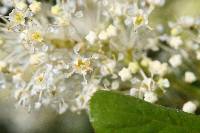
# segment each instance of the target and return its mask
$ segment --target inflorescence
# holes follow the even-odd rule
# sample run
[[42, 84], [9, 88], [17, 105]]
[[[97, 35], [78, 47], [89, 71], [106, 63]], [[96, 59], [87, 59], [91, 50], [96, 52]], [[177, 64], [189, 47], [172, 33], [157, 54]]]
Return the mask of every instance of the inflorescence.
[[[67, 0], [57, 0], [55, 4], [46, 3], [33, 0], [2, 0], [3, 5], [0, 10], [1, 15], [0, 32], [0, 89], [11, 89], [17, 102], [17, 106], [22, 106], [28, 109], [29, 111], [43, 107], [48, 106], [52, 107], [60, 113], [64, 113], [68, 109], [72, 111], [79, 111], [83, 109], [87, 109], [90, 98], [96, 91], [102, 89], [119, 91], [126, 94], [140, 98], [152, 103], [156, 102], [162, 94], [166, 93], [166, 88], [170, 87], [170, 83], [167, 78], [168, 73], [176, 73], [181, 67], [185, 68], [183, 61], [190, 61], [189, 57], [200, 61], [199, 32], [200, 20], [187, 17], [180, 18], [177, 22], [169, 22], [170, 33], [165, 32], [164, 27], [160, 26], [153, 28], [149, 26], [148, 21], [149, 16], [156, 6], [161, 6], [166, 2], [163, 0]], [[184, 70], [183, 79], [189, 84], [195, 82], [198, 78], [193, 69]], [[163, 51], [164, 54], [156, 58], [151, 58], [148, 51]], [[187, 34], [187, 38], [183, 38], [183, 34]]]

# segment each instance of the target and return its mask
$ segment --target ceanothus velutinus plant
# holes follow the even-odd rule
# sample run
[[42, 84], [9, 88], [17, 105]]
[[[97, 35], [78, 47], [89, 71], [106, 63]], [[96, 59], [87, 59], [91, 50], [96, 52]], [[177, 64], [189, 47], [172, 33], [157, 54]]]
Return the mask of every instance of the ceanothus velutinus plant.
[[[12, 89], [18, 106], [22, 106], [30, 110], [39, 109], [45, 106], [50, 106], [62, 114], [68, 109], [77, 112], [84, 109], [88, 110], [88, 103], [92, 95], [98, 90], [113, 90], [139, 98], [152, 103], [156, 102], [167, 90], [170, 85], [166, 75], [172, 73], [183, 66], [183, 58], [188, 58], [190, 52], [195, 53], [198, 61], [200, 58], [199, 46], [193, 43], [198, 42], [199, 34], [194, 35], [188, 34], [186, 38], [181, 37], [181, 33], [192, 27], [199, 32], [199, 21], [192, 18], [181, 18], [177, 23], [171, 22], [169, 24], [171, 30], [170, 34], [165, 33], [162, 26], [152, 27], [148, 26], [148, 17], [156, 6], [161, 6], [166, 2], [163, 0], [56, 0], [55, 4], [30, 0], [10, 0], [12, 1], [2, 0], [1, 14], [0, 51], [0, 89]], [[185, 70], [184, 77], [185, 82], [190, 83], [194, 82], [199, 78], [190, 69]], [[197, 103], [191, 101], [182, 108], [187, 112], [195, 112]], [[160, 57], [152, 58], [149, 55], [149, 51], [155, 52], [160, 50], [164, 53], [169, 55], [164, 59]], [[188, 106], [193, 107], [192, 110], [187, 110]], [[9, 7], [13, 9], [8, 12]]]

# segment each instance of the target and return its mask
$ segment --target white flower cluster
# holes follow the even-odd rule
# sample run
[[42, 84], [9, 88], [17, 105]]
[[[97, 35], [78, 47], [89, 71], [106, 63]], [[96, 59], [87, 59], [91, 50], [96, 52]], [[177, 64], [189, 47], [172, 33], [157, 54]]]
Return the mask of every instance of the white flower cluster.
[[[151, 31], [152, 28], [148, 25], [148, 18], [155, 6], [161, 6], [166, 2], [163, 0], [120, 0], [69, 0], [65, 1], [61, 0], [57, 0], [55, 5], [34, 0], [14, 0], [10, 2], [2, 1], [3, 7], [0, 8], [1, 15], [0, 50], [0, 88], [5, 89], [13, 89], [18, 104], [29, 109], [27, 110], [38, 109], [45, 106], [50, 106], [55, 109], [60, 113], [64, 113], [68, 109], [72, 111], [79, 111], [83, 109], [87, 109], [88, 103], [93, 93], [100, 89], [121, 91], [123, 93], [131, 95], [152, 103], [157, 101], [161, 93], [163, 94], [170, 85], [167, 76], [171, 71], [177, 69], [183, 65], [183, 61], [188, 58], [188, 52], [194, 50], [199, 61], [199, 47], [195, 45], [195, 42], [190, 42], [182, 38], [181, 33], [183, 29], [200, 24], [196, 20], [191, 21], [186, 18], [182, 18], [176, 23], [170, 22], [171, 34], [169, 35], [159, 30]], [[164, 53], [171, 55], [168, 60], [162, 56], [155, 58], [148, 54], [152, 51], [158, 51], [164, 49]], [[196, 82], [197, 78], [193, 73], [188, 70], [185, 74], [185, 82], [190, 83]], [[9, 6], [15, 8], [7, 15], [5, 15]]]

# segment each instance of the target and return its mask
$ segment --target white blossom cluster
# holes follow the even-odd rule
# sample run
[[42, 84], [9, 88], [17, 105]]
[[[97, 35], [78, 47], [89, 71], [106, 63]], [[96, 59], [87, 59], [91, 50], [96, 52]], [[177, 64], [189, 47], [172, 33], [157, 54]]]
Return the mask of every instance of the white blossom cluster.
[[[183, 39], [181, 35], [186, 28], [198, 31], [199, 21], [194, 19], [185, 17], [180, 19], [176, 23], [170, 22], [171, 33], [168, 34], [159, 28], [151, 28], [148, 24], [148, 17], [156, 6], [161, 6], [166, 2], [163, 0], [68, 0], [56, 0], [55, 4], [33, 0], [3, 0], [0, 9], [1, 16], [0, 31], [0, 89], [12, 89], [17, 102], [17, 106], [22, 106], [28, 109], [29, 111], [43, 107], [50, 106], [62, 114], [68, 109], [72, 111], [79, 111], [83, 109], [87, 109], [89, 100], [93, 93], [100, 89], [109, 90], [114, 90], [140, 98], [152, 103], [156, 102], [161, 95], [166, 92], [166, 88], [171, 87], [166, 75], [184, 65], [183, 61], [188, 59], [190, 53], [196, 53], [196, 60], [200, 60], [199, 36], [191, 35], [190, 39]], [[191, 69], [185, 70], [183, 79], [188, 83], [193, 83], [198, 79]], [[156, 59], [149, 56], [149, 51], [156, 52], [162, 50], [168, 55], [164, 59], [157, 57]], [[12, 9], [10, 13], [8, 9]]]
[[[199, 73], [200, 75], [198, 68], [199, 68], [200, 46], [200, 42], [199, 38], [200, 34], [200, 19], [187, 16], [184, 16], [180, 18], [175, 22], [170, 21], [168, 24], [169, 31], [165, 31], [164, 27], [163, 27], [159, 25], [156, 30], [157, 30], [154, 36], [154, 41], [153, 39], [149, 39], [152, 44], [152, 40], [153, 40], [154, 46], [154, 51], [161, 51], [162, 53], [163, 54], [159, 57], [170, 66], [168, 68], [169, 73], [173, 75], [175, 77], [169, 76], [174, 83], [181, 81], [181, 83], [178, 83], [178, 87], [183, 87], [184, 90], [189, 89], [195, 86], [197, 87], [196, 82], [198, 85], [199, 79]], [[194, 102], [188, 101], [183, 106], [182, 110], [189, 113], [193, 113], [197, 110], [198, 102], [192, 103]], [[160, 70], [156, 69], [158, 72], [162, 72]]]
[[183, 82], [185, 82], [189, 84], [191, 84], [199, 80], [198, 76], [200, 74], [198, 70], [199, 56], [200, 47], [199, 42], [199, 35], [200, 29], [199, 31], [200, 23], [200, 19], [198, 18], [193, 18], [188, 16], [184, 16], [177, 20], [177, 22], [169, 22], [170, 33], [162, 32], [158, 33], [160, 34], [158, 39], [159, 43], [161, 49], [165, 51], [168, 55], [166, 56], [169, 63], [171, 67], [171, 71], [173, 71], [177, 75], [181, 75]]

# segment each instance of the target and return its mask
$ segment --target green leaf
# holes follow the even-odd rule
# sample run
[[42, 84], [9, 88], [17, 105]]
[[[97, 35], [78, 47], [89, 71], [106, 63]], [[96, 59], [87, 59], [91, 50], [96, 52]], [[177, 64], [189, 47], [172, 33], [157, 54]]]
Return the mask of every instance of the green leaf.
[[173, 109], [171, 109], [157, 105], [151, 104], [139, 99], [130, 96], [126, 96], [115, 92], [103, 91], [99, 91], [95, 93], [90, 102], [90, 119], [95, 130], [95, 133], [200, 133], [200, 117], [180, 111]]

